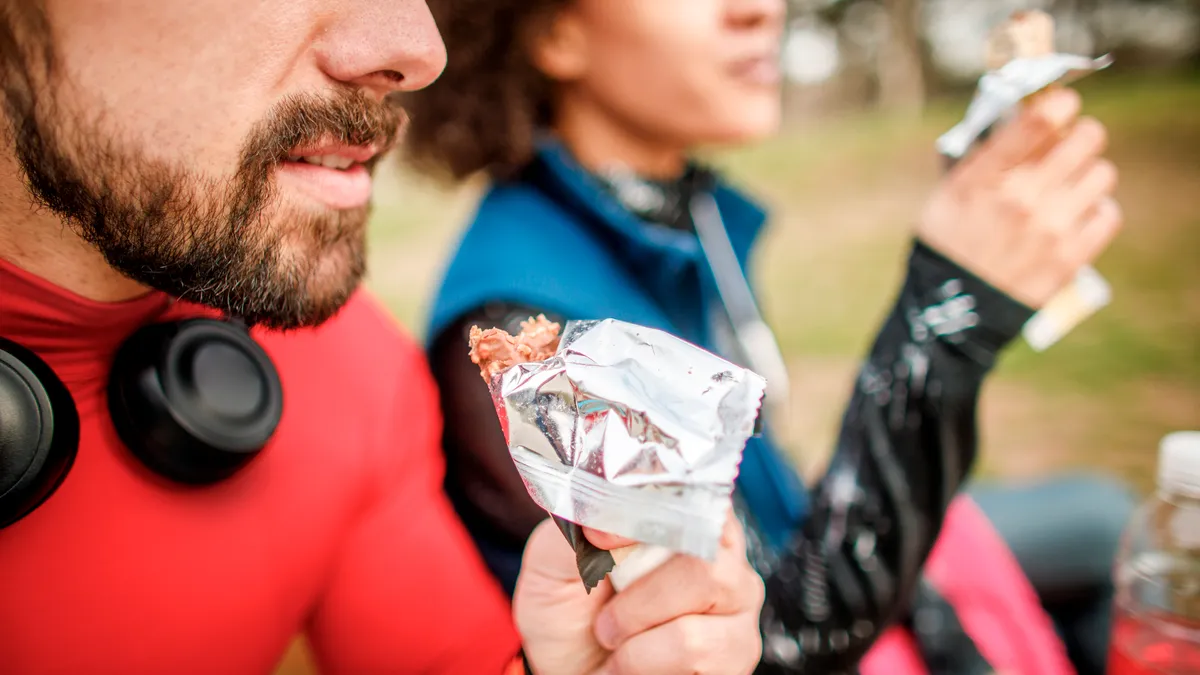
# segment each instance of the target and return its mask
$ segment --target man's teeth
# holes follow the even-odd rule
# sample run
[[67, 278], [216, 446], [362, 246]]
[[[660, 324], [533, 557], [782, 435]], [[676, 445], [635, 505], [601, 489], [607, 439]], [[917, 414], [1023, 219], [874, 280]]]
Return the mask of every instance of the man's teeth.
[[343, 170], [350, 168], [355, 162], [351, 159], [334, 155], [323, 155], [321, 156], [305, 156], [294, 158], [294, 161], [301, 161], [328, 168]]

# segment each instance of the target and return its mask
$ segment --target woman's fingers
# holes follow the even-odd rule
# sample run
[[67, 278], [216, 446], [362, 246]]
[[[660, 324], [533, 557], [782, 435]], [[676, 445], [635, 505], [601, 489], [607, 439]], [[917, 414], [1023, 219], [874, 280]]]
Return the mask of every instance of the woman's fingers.
[[1076, 258], [1081, 262], [1090, 261], [1103, 252], [1123, 227], [1124, 219], [1123, 212], [1117, 201], [1110, 197], [1102, 200], [1094, 211], [1084, 222], [1075, 241], [1074, 252]]
[[1041, 184], [1049, 188], [1075, 180], [1079, 174], [1093, 163], [1096, 158], [1101, 156], [1106, 149], [1108, 136], [1104, 125], [1094, 118], [1082, 118], [1073, 126], [1062, 141], [1056, 144], [1036, 168]]
[[1013, 122], [1003, 125], [978, 149], [961, 162], [955, 173], [959, 175], [981, 176], [985, 175], [994, 176], [999, 175], [1035, 157], [1057, 142], [1063, 133], [1077, 119], [1081, 106], [1081, 100], [1077, 92], [1065, 88], [1047, 92], [1036, 97], [1018, 116]]
[[1094, 211], [1108, 198], [1113, 194], [1117, 186], [1119, 174], [1117, 169], [1111, 161], [1101, 159], [1093, 162], [1085, 169], [1078, 181], [1064, 189], [1062, 200], [1064, 212], [1063, 223], [1068, 224], [1077, 224]]

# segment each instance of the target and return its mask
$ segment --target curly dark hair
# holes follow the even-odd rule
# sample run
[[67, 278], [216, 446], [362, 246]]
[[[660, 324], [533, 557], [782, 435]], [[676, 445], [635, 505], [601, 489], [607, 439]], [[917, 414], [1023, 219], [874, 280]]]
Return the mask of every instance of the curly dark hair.
[[483, 171], [497, 180], [511, 176], [530, 160], [537, 131], [550, 122], [551, 82], [533, 66], [528, 47], [532, 38], [569, 0], [429, 0], [429, 5], [447, 47], [448, 63], [443, 75], [427, 89], [403, 97], [411, 121], [404, 146], [407, 160], [417, 168], [439, 177], [461, 180]]

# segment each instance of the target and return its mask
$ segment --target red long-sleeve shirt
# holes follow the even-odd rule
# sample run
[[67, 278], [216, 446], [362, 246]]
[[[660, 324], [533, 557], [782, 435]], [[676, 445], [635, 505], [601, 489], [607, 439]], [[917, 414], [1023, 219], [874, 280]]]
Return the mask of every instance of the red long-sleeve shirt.
[[6, 675], [78, 674], [266, 675], [276, 666], [293, 636], [305, 630], [324, 673], [434, 673], [450, 675], [503, 672], [519, 649], [507, 605], [441, 492], [443, 468], [436, 390], [420, 351], [365, 292], [359, 292], [336, 318], [316, 330], [254, 333], [281, 373], [285, 406], [278, 432], [258, 459], [231, 480], [201, 489], [171, 485], [145, 470], [118, 441], [104, 400], [109, 361], [122, 340], [138, 327], [152, 321], [193, 316], [205, 311], [153, 294], [121, 304], [91, 303], [0, 261], [0, 334], [35, 351], [52, 366], [73, 394], [82, 420], [77, 462], [56, 494], [27, 518], [0, 532], [0, 671]]

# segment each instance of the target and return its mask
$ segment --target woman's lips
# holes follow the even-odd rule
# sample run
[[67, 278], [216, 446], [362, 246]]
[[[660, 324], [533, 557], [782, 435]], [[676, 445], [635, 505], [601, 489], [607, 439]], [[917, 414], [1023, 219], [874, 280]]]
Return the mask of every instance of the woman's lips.
[[755, 86], [772, 87], [777, 86], [781, 81], [781, 70], [778, 54], [768, 54], [744, 59], [734, 62], [730, 69], [731, 74], [739, 80]]

